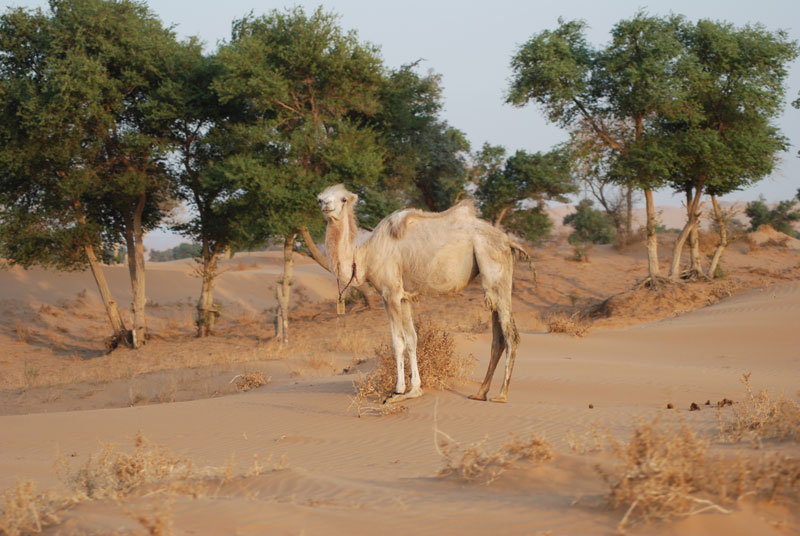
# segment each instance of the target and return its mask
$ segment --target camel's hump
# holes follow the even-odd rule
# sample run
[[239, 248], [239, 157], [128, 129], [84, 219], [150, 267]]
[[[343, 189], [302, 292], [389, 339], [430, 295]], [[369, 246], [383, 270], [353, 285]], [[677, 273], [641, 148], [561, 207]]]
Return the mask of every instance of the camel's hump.
[[476, 218], [476, 209], [473, 200], [465, 200], [442, 212], [428, 212], [415, 209], [404, 209], [396, 212], [387, 217], [386, 222], [388, 231], [391, 237], [395, 239], [400, 239], [404, 236], [408, 226], [419, 220], [431, 220], [449, 218]]

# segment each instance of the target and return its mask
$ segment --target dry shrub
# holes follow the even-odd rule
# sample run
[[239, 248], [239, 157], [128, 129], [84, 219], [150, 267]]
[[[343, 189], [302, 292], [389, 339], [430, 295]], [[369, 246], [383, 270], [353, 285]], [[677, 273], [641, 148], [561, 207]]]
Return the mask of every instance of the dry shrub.
[[172, 496], [163, 504], [153, 504], [150, 515], [146, 512], [132, 510], [124, 505], [121, 506], [126, 515], [138, 522], [145, 528], [151, 536], [171, 536], [173, 533], [173, 518], [174, 496]]
[[69, 505], [69, 501], [52, 493], [45, 494], [37, 492], [35, 483], [28, 481], [18, 481], [14, 489], [4, 492], [5, 505], [0, 513], [0, 533], [10, 536], [17, 536], [25, 534], [41, 534], [43, 527], [60, 522], [56, 512]]
[[[450, 333], [434, 323], [423, 321], [417, 328], [417, 351], [418, 365], [422, 386], [435, 389], [446, 389], [469, 378], [476, 364], [476, 360], [473, 355], [465, 356], [456, 353], [454, 341]], [[355, 394], [351, 405], [356, 406], [359, 416], [364, 413], [365, 404], [370, 401], [382, 401], [392, 394], [396, 385], [396, 368], [395, 359], [390, 345], [381, 345], [376, 350], [379, 361], [377, 367], [366, 375], [361, 375], [353, 382]], [[406, 385], [410, 385], [410, 367], [406, 356], [405, 370], [406, 374]], [[397, 413], [393, 409], [378, 411], [382, 414]]]
[[602, 429], [596, 424], [591, 424], [579, 435], [569, 429], [565, 432], [564, 439], [571, 450], [578, 454], [584, 454], [606, 450], [616, 442], [607, 427]]
[[589, 328], [580, 318], [580, 313], [578, 312], [569, 315], [563, 312], [546, 313], [543, 320], [548, 329], [549, 333], [562, 333], [578, 337], [582, 337], [588, 332]]
[[438, 476], [443, 477], [452, 476], [468, 482], [480, 481], [488, 484], [498, 478], [501, 474], [514, 465], [523, 461], [531, 462], [537, 465], [554, 459], [554, 452], [550, 444], [542, 439], [532, 436], [527, 440], [522, 440], [515, 435], [493, 452], [486, 451], [485, 447], [489, 440], [487, 437], [464, 448], [445, 433], [437, 429], [436, 433], [444, 437], [436, 444], [440, 455], [444, 458], [445, 464], [438, 472]]
[[163, 446], [151, 443], [140, 430], [136, 435], [133, 453], [119, 452], [114, 444], [105, 444], [99, 453], [91, 455], [86, 464], [73, 475], [67, 478], [65, 483], [81, 497], [87, 499], [118, 498], [130, 495], [146, 487], [149, 494], [179, 489], [186, 490], [190, 488], [190, 479], [198, 477], [190, 460], [176, 456]]
[[689, 516], [711, 511], [731, 513], [721, 505], [732, 504], [745, 496], [770, 499], [790, 499], [796, 502], [800, 486], [800, 459], [774, 456], [753, 460], [742, 458], [732, 460], [708, 453], [709, 442], [680, 421], [679, 427], [663, 427], [658, 416], [654, 421], [637, 425], [628, 444], [614, 444], [613, 453], [623, 461], [620, 470], [609, 472], [597, 468], [611, 488], [609, 498], [614, 507], [627, 506], [627, 510], [618, 527], [621, 532], [627, 524], [635, 520], [663, 520], [678, 516]]
[[751, 373], [745, 373], [740, 380], [745, 387], [746, 393], [744, 400], [734, 405], [728, 418], [723, 415], [722, 408], [718, 408], [718, 416], [720, 424], [720, 433], [723, 440], [736, 442], [746, 439], [759, 443], [764, 440], [774, 439], [780, 441], [788, 440], [800, 441], [800, 404], [781, 395], [777, 397], [765, 390], [755, 393], [750, 384]]
[[270, 381], [272, 377], [266, 378], [263, 372], [247, 372], [238, 375], [233, 378], [230, 383], [235, 383], [236, 388], [241, 392], [246, 392], [264, 385]]

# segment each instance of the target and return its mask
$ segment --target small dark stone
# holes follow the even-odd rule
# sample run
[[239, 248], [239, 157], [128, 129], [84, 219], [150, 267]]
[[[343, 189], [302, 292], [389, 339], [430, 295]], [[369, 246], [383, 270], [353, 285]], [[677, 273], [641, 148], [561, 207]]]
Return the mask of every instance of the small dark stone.
[[594, 407], [594, 405], [590, 403], [588, 407], [590, 408], [588, 409], [593, 409]]
[[674, 407], [672, 403], [668, 403], [667, 405], [667, 409], [673, 409]]
[[706, 407], [707, 406], [711, 405], [710, 400], [707, 400], [705, 403]]
[[700, 410], [700, 408], [696, 403], [692, 402], [689, 409], [691, 411], [696, 411]]
[[717, 402], [717, 407], [723, 407], [728, 406], [733, 404], [733, 401], [729, 399], [725, 398], [721, 399], [723, 400]]

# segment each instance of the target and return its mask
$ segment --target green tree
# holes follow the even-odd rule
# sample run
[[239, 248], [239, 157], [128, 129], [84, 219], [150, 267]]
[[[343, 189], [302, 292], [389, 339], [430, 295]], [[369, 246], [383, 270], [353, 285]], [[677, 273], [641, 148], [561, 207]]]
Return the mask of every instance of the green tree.
[[659, 125], [660, 134], [676, 155], [676, 163], [669, 181], [672, 188], [686, 196], [687, 222], [675, 242], [670, 273], [672, 280], [678, 280], [684, 272], [680, 268], [681, 253], [687, 237], [691, 244], [691, 261], [690, 274], [703, 274], [697, 236], [701, 196], [705, 193], [717, 197], [751, 185], [767, 176], [774, 169], [778, 153], [788, 148], [788, 143], [771, 121], [781, 113], [785, 91], [786, 65], [797, 57], [797, 44], [788, 40], [784, 31], [770, 32], [758, 25], [739, 28], [727, 23], [700, 20], [694, 25], [685, 24], [681, 39], [692, 62], [692, 68], [687, 70], [685, 84], [695, 112], [680, 123], [666, 120]]
[[364, 118], [377, 134], [384, 156], [384, 169], [375, 185], [357, 190], [363, 202], [359, 208], [359, 221], [371, 228], [390, 212], [409, 205], [413, 205], [435, 211], [443, 210], [454, 204], [459, 194], [463, 192], [466, 181], [466, 160], [470, 147], [463, 133], [439, 118], [442, 107], [441, 75], [430, 72], [423, 76], [417, 73], [418, 61], [388, 72], [383, 77], [379, 95], [380, 107], [374, 116]]
[[[379, 93], [382, 81], [382, 65], [376, 47], [359, 42], [355, 32], [343, 33], [336, 17], [319, 9], [309, 16], [300, 7], [287, 11], [274, 11], [262, 18], [246, 17], [235, 22], [231, 41], [218, 51], [222, 71], [212, 85], [223, 104], [234, 103], [244, 109], [241, 118], [229, 127], [239, 145], [222, 164], [224, 171], [242, 176], [242, 187], [252, 201], [251, 207], [262, 213], [262, 232], [265, 236], [282, 237], [284, 245], [284, 273], [276, 292], [279, 304], [277, 326], [278, 337], [288, 342], [288, 307], [293, 265], [292, 256], [298, 231], [305, 236], [322, 226], [315, 195], [328, 185], [343, 181], [353, 187], [374, 184], [384, 164], [376, 134], [362, 118], [376, 115], [380, 105]], [[313, 242], [309, 241], [308, 248], [314, 250]]]
[[[539, 240], [549, 233], [550, 223], [544, 211], [546, 200], [566, 201], [566, 194], [576, 192], [576, 186], [570, 174], [568, 159], [568, 154], [562, 150], [554, 150], [544, 154], [539, 152], [531, 154], [521, 150], [505, 159], [505, 149], [485, 144], [475, 157], [477, 162], [476, 168], [478, 187], [474, 195], [479, 201], [483, 217], [493, 221], [495, 226], [503, 225], [510, 230], [518, 233], [531, 240]], [[523, 201], [534, 202], [534, 206], [530, 208], [524, 206]]]
[[684, 50], [678, 38], [684, 20], [679, 17], [658, 18], [639, 13], [631, 19], [621, 21], [612, 28], [612, 40], [605, 48], [596, 50], [589, 45], [585, 36], [585, 22], [559, 20], [559, 27], [554, 31], [545, 31], [535, 35], [516, 52], [511, 63], [513, 74], [507, 98], [508, 102], [516, 106], [523, 106], [532, 101], [540, 105], [549, 120], [574, 132], [583, 132], [593, 137], [595, 141], [613, 152], [614, 165], [619, 171], [618, 176], [629, 180], [646, 195], [649, 271], [651, 279], [659, 276], [653, 190], [661, 186], [672, 165], [672, 156], [658, 141], [649, 136], [654, 122], [663, 116], [679, 117], [692, 111], [683, 107], [684, 95], [680, 82], [685, 65]]
[[[4, 256], [23, 265], [40, 264], [76, 270], [89, 265], [96, 279], [114, 331], [114, 342], [129, 340], [136, 348], [146, 339], [143, 234], [157, 224], [165, 209], [167, 178], [164, 165], [165, 149], [158, 126], [152, 119], [160, 103], [153, 93], [164, 80], [164, 63], [175, 47], [174, 37], [144, 5], [131, 1], [81, 0], [51, 0], [49, 12], [12, 9], [2, 16], [0, 67], [3, 126], [0, 141], [0, 169]], [[97, 249], [111, 248], [120, 241], [126, 242], [133, 295], [133, 327], [128, 338], [97, 261]]]
[[569, 236], [568, 241], [572, 244], [607, 244], [614, 241], [616, 234], [616, 230], [610, 217], [605, 213], [599, 210], [593, 208], [593, 201], [588, 199], [583, 199], [576, 206], [576, 211], [564, 217], [563, 222], [566, 225], [571, 225], [574, 230]]
[[[770, 209], [762, 195], [758, 200], [750, 202], [746, 205], [745, 213], [750, 219], [750, 230], [755, 231], [762, 225], [769, 225], [778, 231], [796, 238], [800, 238], [800, 232], [796, 231], [794, 227], [795, 222], [800, 221], [800, 210], [794, 209], [796, 203], [796, 199], [780, 201], [774, 208]], [[797, 196], [800, 197], [800, 191]]]
[[149, 260], [155, 262], [166, 262], [176, 260], [198, 257], [201, 255], [202, 245], [195, 243], [188, 243], [184, 242], [172, 248], [165, 250], [149, 250]]

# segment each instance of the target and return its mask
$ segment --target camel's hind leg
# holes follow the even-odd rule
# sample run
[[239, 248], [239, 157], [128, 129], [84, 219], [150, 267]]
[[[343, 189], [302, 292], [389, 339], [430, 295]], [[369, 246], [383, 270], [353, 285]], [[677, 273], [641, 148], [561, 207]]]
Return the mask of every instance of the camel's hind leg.
[[492, 311], [492, 318], [493, 334], [490, 360], [486, 375], [481, 386], [476, 394], [469, 397], [471, 399], [485, 401], [487, 398], [487, 394], [490, 387], [494, 372], [505, 347], [505, 343], [498, 315], [496, 311]]
[[490, 362], [485, 378], [477, 393], [470, 398], [485, 401], [497, 363], [504, 349], [507, 356], [504, 381], [499, 395], [491, 400], [497, 402], [506, 402], [519, 340], [519, 335], [511, 313], [511, 297], [513, 270], [513, 258], [510, 248], [485, 241], [480, 241], [475, 244], [475, 256], [481, 276], [487, 306], [492, 311], [493, 337]]

